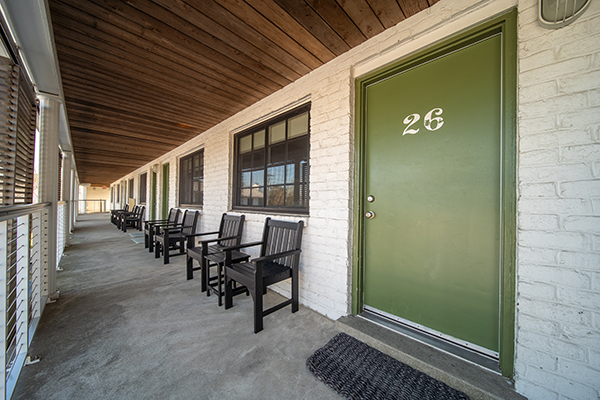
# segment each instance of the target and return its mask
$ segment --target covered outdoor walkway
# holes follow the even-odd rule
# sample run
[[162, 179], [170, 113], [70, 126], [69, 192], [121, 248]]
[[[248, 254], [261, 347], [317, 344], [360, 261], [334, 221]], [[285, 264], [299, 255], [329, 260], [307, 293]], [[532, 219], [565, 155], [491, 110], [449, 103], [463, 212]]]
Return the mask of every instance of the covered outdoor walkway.
[[[200, 293], [200, 279], [185, 280], [185, 257], [174, 257], [168, 266], [132, 240], [130, 235], [117, 230], [110, 222], [107, 213], [80, 216], [73, 238], [61, 261], [57, 281], [60, 297], [57, 302], [47, 305], [31, 347], [30, 354], [41, 356], [41, 362], [24, 367], [12, 399], [203, 399], [207, 398], [318, 399], [339, 398], [337, 394], [313, 377], [305, 366], [306, 359], [338, 332], [334, 322], [301, 305], [299, 313], [291, 314], [289, 307], [265, 318], [265, 331], [253, 334], [251, 297], [239, 296], [234, 299], [234, 307], [227, 311], [217, 306], [216, 297]], [[270, 292], [266, 300], [278, 296]]]

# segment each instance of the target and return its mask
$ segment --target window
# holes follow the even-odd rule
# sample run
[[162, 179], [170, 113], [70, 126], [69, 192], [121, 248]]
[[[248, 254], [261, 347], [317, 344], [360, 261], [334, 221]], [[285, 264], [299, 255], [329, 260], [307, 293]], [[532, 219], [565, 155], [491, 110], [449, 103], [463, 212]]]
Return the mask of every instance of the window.
[[147, 173], [144, 173], [140, 175], [139, 182], [139, 194], [140, 192], [139, 198], [139, 202], [143, 204], [147, 203]]
[[134, 198], [134, 180], [133, 178], [128, 181], [128, 198]]
[[309, 118], [310, 105], [306, 105], [239, 133], [235, 138], [235, 153], [234, 208], [296, 213], [308, 213], [308, 196]]
[[179, 201], [180, 207], [187, 206], [198, 206], [203, 204], [203, 182], [204, 178], [203, 174], [204, 154], [204, 150], [203, 149], [181, 158], [180, 163]]

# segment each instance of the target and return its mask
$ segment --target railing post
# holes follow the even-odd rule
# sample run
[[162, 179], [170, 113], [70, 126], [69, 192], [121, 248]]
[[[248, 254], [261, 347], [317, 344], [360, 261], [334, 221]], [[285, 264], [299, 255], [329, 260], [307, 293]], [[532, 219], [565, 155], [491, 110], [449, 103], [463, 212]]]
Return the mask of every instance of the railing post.
[[41, 306], [42, 287], [41, 282], [42, 252], [41, 239], [41, 232], [42, 212], [40, 211], [32, 214], [30, 233], [31, 248], [30, 249], [29, 279], [30, 291], [30, 302], [29, 317], [31, 321], [28, 340], [30, 343], [33, 336], [33, 332], [37, 323], [37, 320], [40, 316], [42, 311]]
[[17, 359], [24, 359], [28, 348], [28, 326], [29, 320], [28, 315], [29, 293], [28, 286], [29, 278], [30, 246], [30, 237], [29, 214], [17, 218], [17, 266], [16, 294], [17, 298], [16, 303], [16, 335], [17, 339], [16, 350]]

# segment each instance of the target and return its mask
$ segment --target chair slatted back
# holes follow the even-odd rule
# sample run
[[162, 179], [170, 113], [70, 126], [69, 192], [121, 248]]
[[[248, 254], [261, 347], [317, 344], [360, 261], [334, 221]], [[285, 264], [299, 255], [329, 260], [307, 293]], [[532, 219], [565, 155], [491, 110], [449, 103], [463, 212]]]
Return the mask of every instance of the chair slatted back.
[[198, 218], [199, 212], [197, 211], [186, 210], [183, 218], [182, 223], [183, 227], [182, 232], [183, 235], [190, 235], [196, 233], [196, 226]]
[[237, 236], [237, 238], [226, 240], [222, 240], [218, 241], [218, 244], [225, 247], [230, 246], [239, 245], [241, 241], [241, 236], [242, 234], [245, 217], [244, 215], [238, 216], [223, 214], [219, 230], [219, 237], [228, 237]]
[[[261, 256], [266, 256], [286, 251], [300, 249], [301, 247], [303, 225], [303, 221], [295, 222], [272, 220], [268, 217], [265, 222], [265, 228], [263, 234], [263, 244], [261, 247]], [[298, 257], [293, 256], [289, 256], [275, 260], [276, 263], [292, 268], [294, 262], [297, 262]]]
[[168, 218], [168, 222], [171, 223], [176, 223], [179, 217], [180, 212], [181, 212], [180, 210], [175, 208], [171, 208], [169, 212]]

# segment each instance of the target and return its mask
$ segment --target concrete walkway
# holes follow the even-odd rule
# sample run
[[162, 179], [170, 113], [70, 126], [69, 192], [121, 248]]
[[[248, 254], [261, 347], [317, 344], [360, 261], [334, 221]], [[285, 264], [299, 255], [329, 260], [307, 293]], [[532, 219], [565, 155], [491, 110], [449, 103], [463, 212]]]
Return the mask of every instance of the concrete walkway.
[[[338, 395], [313, 377], [305, 367], [305, 360], [338, 332], [334, 322], [302, 306], [299, 312], [292, 315], [288, 307], [265, 318], [265, 330], [257, 334], [253, 334], [251, 297], [237, 296], [232, 309], [226, 311], [217, 305], [216, 297], [200, 293], [200, 279], [185, 280], [185, 257], [173, 257], [170, 265], [164, 265], [139, 244], [135, 244], [128, 233], [123, 233], [110, 224], [107, 214], [80, 215], [77, 228], [60, 264], [64, 271], [58, 272], [58, 287], [61, 293], [59, 301], [47, 305], [32, 343], [30, 354], [42, 356], [39, 363], [24, 367], [12, 399], [87, 399], [340, 399]], [[279, 295], [269, 292], [266, 306]]]

